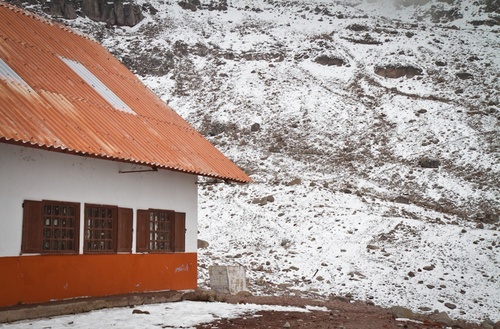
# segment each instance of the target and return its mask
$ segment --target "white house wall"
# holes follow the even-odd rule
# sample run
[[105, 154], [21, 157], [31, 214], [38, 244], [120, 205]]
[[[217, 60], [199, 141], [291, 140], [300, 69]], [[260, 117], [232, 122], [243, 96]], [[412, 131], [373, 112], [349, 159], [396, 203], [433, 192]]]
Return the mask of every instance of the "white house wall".
[[[55, 200], [81, 203], [81, 218], [84, 218], [84, 203], [111, 205], [134, 209], [133, 225], [135, 233], [137, 209], [145, 209], [152, 208], [173, 210], [186, 213], [186, 252], [196, 252], [197, 244], [197, 176], [165, 170], [154, 172], [132, 173], [119, 173], [119, 171], [146, 170], [151, 168], [131, 164], [66, 154], [19, 146], [0, 143], [0, 256], [18, 256], [21, 250], [23, 205], [23, 200]], [[80, 237], [83, 237], [83, 220], [80, 229]], [[134, 233], [133, 244], [133, 252], [135, 252], [135, 242], [136, 238]], [[83, 253], [83, 243], [80, 243], [80, 253]]]

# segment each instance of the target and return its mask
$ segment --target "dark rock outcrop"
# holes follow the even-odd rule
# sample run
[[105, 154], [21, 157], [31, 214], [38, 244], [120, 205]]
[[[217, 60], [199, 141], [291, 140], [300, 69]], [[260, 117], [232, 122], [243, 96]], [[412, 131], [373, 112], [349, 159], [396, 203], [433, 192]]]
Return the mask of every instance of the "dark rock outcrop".
[[318, 56], [315, 60], [316, 63], [327, 66], [342, 66], [345, 64], [343, 59], [334, 57], [330, 57], [325, 55], [320, 55], [322, 56]]
[[87, 17], [95, 21], [106, 22], [110, 26], [114, 25], [123, 26], [133, 26], [140, 22], [144, 17], [142, 13], [141, 7], [131, 2], [120, 0], [116, 0], [112, 2], [101, 0], [53, 0], [46, 3], [45, 11], [50, 15], [56, 17], [60, 17], [66, 19], [76, 19], [79, 15], [83, 17]]

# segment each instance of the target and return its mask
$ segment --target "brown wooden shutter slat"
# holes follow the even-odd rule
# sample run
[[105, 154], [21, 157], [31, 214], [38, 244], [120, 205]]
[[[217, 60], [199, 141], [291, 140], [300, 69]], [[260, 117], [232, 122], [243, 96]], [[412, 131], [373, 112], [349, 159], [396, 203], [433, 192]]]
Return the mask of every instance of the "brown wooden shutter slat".
[[175, 235], [174, 240], [174, 252], [185, 252], [185, 213], [179, 213], [175, 212], [174, 229]]
[[23, 222], [22, 241], [22, 245], [21, 249], [22, 253], [42, 253], [43, 237], [43, 231], [42, 208], [42, 203], [38, 201], [25, 200], [23, 204]]
[[79, 253], [80, 232], [80, 203], [74, 203], [75, 209], [75, 220], [74, 239], [74, 251], [75, 253]]
[[117, 252], [131, 252], [132, 246], [133, 221], [133, 209], [127, 208], [118, 208], [118, 230], [117, 237], [118, 235], [117, 244]]
[[136, 252], [148, 252], [149, 236], [148, 232], [149, 220], [149, 212], [146, 210], [137, 210], [137, 218], [136, 241]]

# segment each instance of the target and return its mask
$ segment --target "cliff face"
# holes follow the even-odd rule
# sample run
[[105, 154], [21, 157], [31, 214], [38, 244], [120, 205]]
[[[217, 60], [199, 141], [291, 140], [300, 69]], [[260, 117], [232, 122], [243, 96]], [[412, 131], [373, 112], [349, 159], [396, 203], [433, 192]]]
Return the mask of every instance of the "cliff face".
[[[42, 6], [45, 12], [54, 17], [60, 17], [66, 19], [75, 19], [80, 16], [89, 18], [95, 21], [104, 22], [109, 26], [117, 25], [118, 26], [133, 26], [140, 22], [144, 17], [141, 10], [141, 7], [127, 0], [116, 0], [112, 2], [103, 0], [54, 0], [50, 1], [42, 0]], [[30, 0], [32, 4], [37, 4], [41, 1], [35, 0]]]

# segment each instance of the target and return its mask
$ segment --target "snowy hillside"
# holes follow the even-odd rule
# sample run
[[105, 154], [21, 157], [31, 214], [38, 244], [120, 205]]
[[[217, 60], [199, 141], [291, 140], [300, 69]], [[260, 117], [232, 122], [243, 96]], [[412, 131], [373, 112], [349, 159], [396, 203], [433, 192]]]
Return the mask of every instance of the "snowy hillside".
[[499, 129], [500, 99], [500, 9], [487, 7], [495, 2], [405, 0], [397, 4], [387, 1], [296, 1], [250, 0], [208, 1], [199, 2], [141, 1], [146, 19], [133, 28], [109, 28], [84, 18], [64, 22], [93, 36], [131, 68], [143, 81], [251, 176], [255, 183], [245, 186], [200, 179], [199, 237], [210, 244], [200, 251], [200, 287], [208, 286], [208, 265], [241, 264], [246, 267], [252, 293], [270, 294], [300, 291], [366, 300], [382, 306], [401, 305], [422, 312], [437, 310], [448, 312], [452, 317], [475, 321], [500, 320], [500, 154]]

